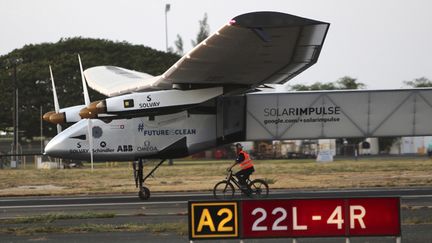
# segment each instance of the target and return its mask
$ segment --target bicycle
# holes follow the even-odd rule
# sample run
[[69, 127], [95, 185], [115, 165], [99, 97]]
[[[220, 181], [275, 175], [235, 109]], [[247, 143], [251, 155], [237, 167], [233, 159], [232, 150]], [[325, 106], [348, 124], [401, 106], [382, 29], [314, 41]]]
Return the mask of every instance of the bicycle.
[[234, 184], [245, 196], [252, 198], [265, 198], [268, 196], [269, 190], [268, 184], [262, 179], [258, 179], [252, 180], [248, 179], [246, 180], [247, 184], [247, 188], [243, 190], [238, 180], [233, 174], [232, 170], [228, 170], [228, 173], [226, 179], [219, 182], [215, 185], [213, 190], [213, 194], [216, 199], [230, 199], [234, 197], [235, 191]]

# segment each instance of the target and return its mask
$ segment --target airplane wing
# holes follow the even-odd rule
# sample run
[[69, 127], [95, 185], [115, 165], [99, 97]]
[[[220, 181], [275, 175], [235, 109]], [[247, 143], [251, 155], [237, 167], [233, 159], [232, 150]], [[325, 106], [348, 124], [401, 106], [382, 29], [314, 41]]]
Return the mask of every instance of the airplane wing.
[[[146, 91], [158, 89], [183, 89], [222, 86], [225, 92], [250, 90], [264, 84], [283, 84], [317, 62], [325, 38], [329, 27], [328, 23], [277, 12], [254, 12], [244, 14], [236, 17], [186, 54], [163, 74], [156, 77], [141, 77], [139, 72], [124, 69], [120, 72], [104, 67], [98, 67], [86, 70], [85, 74], [90, 87], [104, 94], [109, 96], [127, 93], [133, 91]], [[117, 79], [101, 79], [105, 76], [101, 70], [105, 72], [116, 72]], [[101, 72], [97, 73], [96, 68]]]
[[85, 70], [84, 74], [88, 84], [91, 88], [105, 95], [110, 97], [132, 92], [136, 91], [149, 90], [152, 84], [160, 78], [160, 76], [155, 77], [149, 74], [112, 66], [97, 66]]

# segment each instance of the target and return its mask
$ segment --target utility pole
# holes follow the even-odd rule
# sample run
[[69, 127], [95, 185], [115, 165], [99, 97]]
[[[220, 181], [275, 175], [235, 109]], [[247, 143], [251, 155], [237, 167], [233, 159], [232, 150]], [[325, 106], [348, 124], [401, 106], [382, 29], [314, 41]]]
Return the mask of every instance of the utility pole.
[[170, 11], [170, 4], [166, 4], [165, 9], [165, 24], [166, 40], [166, 50], [168, 53], [168, 31], [167, 16], [168, 11]]
[[[170, 4], [166, 4], [165, 9], [165, 24], [166, 40], [166, 52], [168, 52], [169, 51], [168, 46], [168, 32], [167, 15], [168, 11], [170, 11]], [[169, 159], [169, 165], [173, 165], [173, 159]]]
[[[16, 66], [16, 62], [17, 61], [13, 60], [13, 79], [14, 83], [13, 88], [14, 88], [13, 93], [13, 137], [12, 154], [14, 154], [14, 156], [12, 157], [16, 164], [17, 158], [17, 149], [16, 151], [17, 145], [17, 141], [16, 122], [17, 122], [16, 117], [17, 110], [16, 93], [17, 86], [16, 81], [17, 75]], [[11, 166], [12, 168], [12, 164], [11, 162]]]
[[14, 87], [13, 94], [13, 130], [14, 132], [13, 137], [12, 154], [14, 154], [13, 159], [14, 160], [17, 166], [18, 160], [18, 155], [19, 145], [18, 124], [18, 106], [19, 108], [18, 101], [18, 93], [17, 72], [17, 65], [22, 62], [22, 58], [15, 58], [9, 61], [12, 64], [13, 68], [13, 89]]
[[43, 114], [43, 107], [44, 106], [40, 105], [40, 151], [42, 155], [43, 153], [43, 118], [42, 120]]
[[13, 74], [14, 84], [13, 99], [14, 97], [13, 105], [14, 103], [13, 129], [14, 132], [13, 137], [13, 146], [12, 153], [14, 154], [13, 159], [14, 162], [15, 160], [15, 166], [18, 166], [18, 161], [17, 163], [18, 157], [17, 155], [18, 151], [18, 143], [17, 124], [17, 110], [18, 106], [17, 97], [17, 60], [13, 60]]
[[16, 99], [15, 104], [15, 125], [14, 134], [16, 137], [15, 139], [14, 137], [16, 159], [17, 167], [18, 167], [19, 158], [18, 153], [19, 155], [19, 101], [18, 103], [19, 97], [19, 91], [18, 87], [16, 87], [15, 92], [16, 93], [15, 96]]

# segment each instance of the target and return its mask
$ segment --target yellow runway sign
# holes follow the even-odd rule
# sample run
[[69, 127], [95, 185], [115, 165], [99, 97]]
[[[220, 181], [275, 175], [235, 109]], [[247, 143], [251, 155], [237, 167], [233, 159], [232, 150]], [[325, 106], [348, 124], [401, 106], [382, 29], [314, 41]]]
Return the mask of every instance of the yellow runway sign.
[[189, 202], [189, 230], [190, 238], [198, 239], [199, 238], [239, 238], [238, 223], [238, 202]]

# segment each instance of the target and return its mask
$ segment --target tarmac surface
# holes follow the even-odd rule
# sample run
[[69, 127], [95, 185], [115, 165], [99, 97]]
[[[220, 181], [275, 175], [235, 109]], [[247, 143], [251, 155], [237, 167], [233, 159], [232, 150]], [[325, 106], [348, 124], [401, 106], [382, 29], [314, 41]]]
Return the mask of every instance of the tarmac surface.
[[[98, 213], [108, 212], [116, 215], [111, 218], [75, 219], [68, 219], [56, 220], [48, 225], [63, 227], [76, 226], [84, 224], [103, 224], [118, 225], [130, 223], [145, 224], [180, 223], [187, 223], [187, 200], [206, 200], [213, 199], [210, 192], [179, 192], [177, 193], [153, 193], [151, 198], [147, 201], [142, 201], [135, 195], [128, 194], [120, 195], [75, 196], [55, 197], [14, 197], [0, 198], [0, 220], [55, 213], [66, 213], [71, 214], [87, 212], [94, 212]], [[432, 242], [432, 188], [372, 188], [366, 189], [304, 190], [275, 190], [270, 192], [270, 198], [328, 198], [394, 196], [401, 198], [402, 242]], [[88, 233], [51, 234], [39, 233], [27, 235], [0, 234], [0, 242], [128, 242], [188, 242], [188, 236], [180, 235], [174, 232], [164, 233], [136, 232], [92, 232]], [[362, 238], [352, 238], [350, 242], [395, 242], [395, 237], [364, 237]], [[296, 242], [345, 242], [345, 238], [301, 238]], [[288, 239], [248, 240], [243, 242], [292, 242]], [[32, 227], [28, 224], [1, 225], [0, 227]], [[240, 240], [225, 240], [223, 241], [205, 241], [208, 242], [236, 242]], [[404, 222], [414, 222], [405, 225]]]

